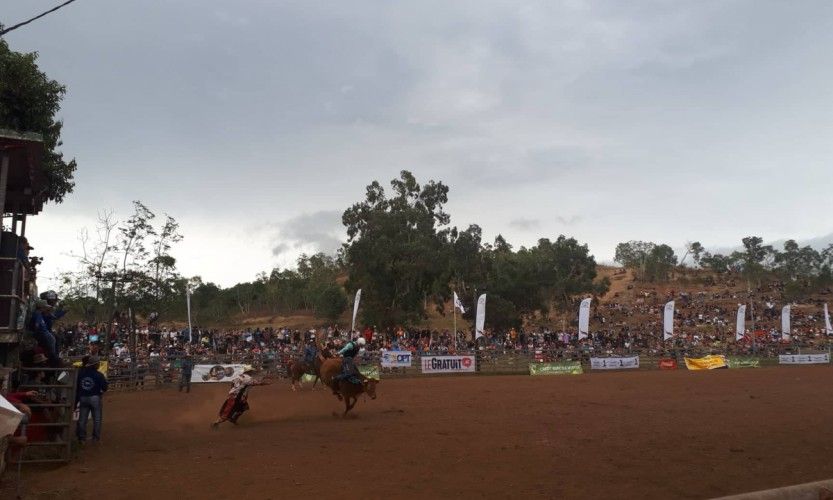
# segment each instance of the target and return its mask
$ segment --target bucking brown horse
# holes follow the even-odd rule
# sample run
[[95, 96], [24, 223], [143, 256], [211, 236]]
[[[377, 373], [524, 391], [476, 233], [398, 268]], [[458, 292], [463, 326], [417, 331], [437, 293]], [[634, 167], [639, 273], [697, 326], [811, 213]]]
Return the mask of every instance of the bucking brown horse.
[[[334, 381], [334, 377], [342, 371], [342, 359], [338, 358], [324, 359], [320, 354], [318, 357], [321, 363], [320, 368], [320, 376], [323, 383], [331, 388], [341, 401], [342, 399], [345, 404], [345, 410], [341, 417], [346, 417], [349, 411], [355, 406], [358, 396], [365, 392], [372, 400], [376, 400], [376, 386], [380, 381], [372, 379], [360, 374], [362, 384], [354, 384], [346, 380]], [[334, 417], [339, 415], [334, 412]]]
[[305, 362], [302, 358], [295, 359], [290, 361], [287, 367], [287, 372], [290, 377], [292, 390], [295, 391], [300, 388], [303, 375], [308, 374], [315, 376], [312, 389], [315, 389], [317, 383], [321, 377], [320, 372], [321, 362], [331, 357], [331, 353], [326, 349], [322, 349], [312, 363]]

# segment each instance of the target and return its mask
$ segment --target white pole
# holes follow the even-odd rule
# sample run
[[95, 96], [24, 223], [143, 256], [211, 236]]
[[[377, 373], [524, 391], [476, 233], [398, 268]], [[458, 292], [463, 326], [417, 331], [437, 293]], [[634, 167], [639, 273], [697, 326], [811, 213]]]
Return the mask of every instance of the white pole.
[[186, 291], [187, 316], [188, 316], [189, 339], [189, 344], [193, 343], [192, 342], [192, 333], [191, 312], [190, 295], [191, 297], [190, 287]]
[[454, 320], [453, 325], [454, 325], [453, 342], [453, 346], [455, 353], [457, 350], [457, 337], [456, 316], [456, 311], [457, 307], [456, 304], [453, 304], [453, 316]]

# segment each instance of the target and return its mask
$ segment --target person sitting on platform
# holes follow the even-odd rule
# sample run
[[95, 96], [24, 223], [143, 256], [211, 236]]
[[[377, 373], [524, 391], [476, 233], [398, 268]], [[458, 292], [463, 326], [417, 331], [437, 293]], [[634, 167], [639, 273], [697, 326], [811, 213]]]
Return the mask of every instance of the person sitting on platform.
[[36, 303], [36, 308], [32, 316], [30, 327], [35, 339], [43, 349], [49, 361], [50, 365], [56, 367], [62, 365], [58, 355], [56, 338], [49, 328], [50, 320], [48, 323], [47, 319], [52, 314], [53, 308], [44, 300], [38, 300]]

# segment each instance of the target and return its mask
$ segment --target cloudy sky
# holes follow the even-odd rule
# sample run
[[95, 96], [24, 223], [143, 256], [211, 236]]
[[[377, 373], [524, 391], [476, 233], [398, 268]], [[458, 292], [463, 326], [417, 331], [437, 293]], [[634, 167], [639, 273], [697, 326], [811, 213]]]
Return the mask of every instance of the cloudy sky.
[[[833, 157], [833, 3], [825, 1], [580, 1], [502, 2], [476, 1], [344, 2], [81, 0], [5, 37], [15, 51], [39, 51], [41, 68], [69, 88], [63, 107], [65, 153], [78, 160], [77, 189], [62, 205], [51, 205], [30, 224], [31, 239], [45, 260], [46, 276], [72, 265], [78, 232], [106, 208], [126, 218], [134, 198], [179, 219], [186, 239], [174, 249], [182, 272], [226, 285], [253, 278], [257, 272], [291, 264], [301, 251], [333, 250], [344, 236], [339, 217], [373, 179], [386, 182], [408, 168], [421, 180], [438, 179], [451, 186], [449, 209], [453, 225], [481, 224], [488, 239], [501, 232], [515, 246], [564, 233], [587, 243], [599, 260], [610, 260], [617, 241], [644, 239], [680, 246], [688, 239], [723, 248], [752, 233], [766, 239], [819, 237], [833, 232], [830, 170]], [[57, 4], [57, 0], [4, 1], [0, 22], [10, 25]]]

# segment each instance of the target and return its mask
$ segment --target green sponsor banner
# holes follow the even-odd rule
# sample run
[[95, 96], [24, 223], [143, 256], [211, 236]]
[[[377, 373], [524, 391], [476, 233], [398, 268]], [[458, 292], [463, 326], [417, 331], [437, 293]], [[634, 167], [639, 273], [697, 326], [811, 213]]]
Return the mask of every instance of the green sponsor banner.
[[760, 367], [760, 358], [752, 357], [748, 357], [728, 356], [726, 358], [729, 368], [756, 368]]
[[570, 361], [568, 362], [556, 362], [534, 363], [529, 363], [529, 371], [531, 376], [540, 375], [573, 375], [582, 374], [583, 370], [579, 361]]
[[362, 373], [365, 377], [370, 378], [377, 380], [380, 380], [380, 370], [378, 365], [359, 365], [358, 368], [360, 373]]
[[[372, 378], [376, 380], [380, 380], [380, 370], [378, 365], [359, 365], [358, 368], [360, 373], [364, 375], [365, 377]], [[301, 380], [305, 383], [312, 383], [315, 379], [315, 375], [308, 374], [304, 374]]]

